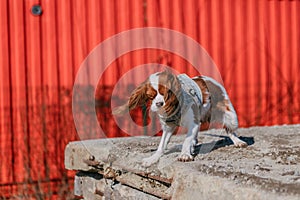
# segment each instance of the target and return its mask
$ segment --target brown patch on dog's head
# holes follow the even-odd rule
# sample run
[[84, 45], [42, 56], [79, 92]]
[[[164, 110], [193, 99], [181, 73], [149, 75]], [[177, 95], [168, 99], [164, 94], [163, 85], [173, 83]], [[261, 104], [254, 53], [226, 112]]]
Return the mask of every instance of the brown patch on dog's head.
[[179, 102], [178, 98], [181, 94], [181, 86], [179, 81], [176, 75], [167, 70], [164, 71], [158, 74], [159, 76], [159, 88], [158, 86], [159, 93], [163, 95], [164, 97], [165, 104], [163, 108], [167, 115], [169, 115], [173, 113], [177, 108], [179, 106]]

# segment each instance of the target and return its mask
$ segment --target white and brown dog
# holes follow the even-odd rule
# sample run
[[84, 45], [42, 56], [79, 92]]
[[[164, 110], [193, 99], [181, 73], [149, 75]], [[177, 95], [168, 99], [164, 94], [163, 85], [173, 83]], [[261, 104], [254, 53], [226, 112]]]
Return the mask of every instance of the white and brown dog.
[[147, 167], [154, 163], [156, 163], [163, 154], [171, 137], [177, 126], [182, 126], [188, 129], [186, 138], [182, 146], [182, 151], [177, 160], [185, 162], [194, 160], [195, 147], [197, 143], [197, 136], [201, 123], [208, 122], [216, 122], [223, 125], [228, 135], [236, 147], [246, 147], [247, 143], [239, 139], [234, 132], [238, 127], [237, 115], [223, 86], [213, 79], [205, 76], [201, 76], [190, 78], [184, 74], [176, 76], [168, 70], [153, 74], [144, 82], [137, 87], [132, 93], [128, 101], [125, 105], [116, 108], [113, 112], [114, 115], [120, 115], [139, 106], [144, 105], [149, 101], [151, 102], [151, 111], [157, 113], [162, 127], [163, 132], [161, 140], [157, 150], [153, 155], [147, 158], [143, 159], [143, 165]]

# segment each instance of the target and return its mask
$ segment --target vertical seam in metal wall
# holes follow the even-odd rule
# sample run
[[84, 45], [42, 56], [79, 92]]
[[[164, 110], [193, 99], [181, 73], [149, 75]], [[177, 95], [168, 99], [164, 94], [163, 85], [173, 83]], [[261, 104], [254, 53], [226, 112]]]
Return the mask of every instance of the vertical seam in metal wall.
[[[235, 67], [236, 69], [237, 58], [232, 56], [236, 56], [236, 44], [235, 46], [236, 37], [235, 39], [236, 29], [235, 23], [236, 19], [235, 17], [236, 11], [236, 4], [233, 4], [229, 7], [231, 8], [230, 12], [231, 24], [232, 24], [230, 28], [231, 28], [231, 35], [230, 33], [231, 38], [231, 42], [233, 43], [231, 46], [231, 58], [229, 64], [230, 65], [231, 65], [228, 71], [231, 72], [233, 72], [231, 78], [232, 76], [232, 80], [237, 80], [237, 73], [233, 73], [236, 72]], [[233, 105], [236, 101], [237, 102], [239, 95], [238, 95], [240, 91], [235, 82], [232, 81], [232, 85], [235, 87], [235, 91], [233, 94], [233, 98], [234, 100]]]
[[[288, 89], [288, 100], [293, 106], [294, 101], [293, 94], [296, 93], [295, 87], [294, 83], [295, 84], [297, 80], [296, 79], [294, 80], [295, 75], [294, 77], [293, 74], [291, 65], [292, 66], [293, 66], [292, 59], [288, 59], [288, 66], [291, 66], [289, 67], [288, 72], [288, 76], [292, 78], [292, 80], [289, 80]], [[291, 17], [292, 12], [291, 11], [291, 7], [290, 3], [286, 3], [285, 6], [286, 11], [285, 12], [287, 17], [286, 21], [287, 20], [288, 25], [287, 25], [288, 27], [292, 27], [292, 25], [291, 20], [292, 22], [292, 15]], [[293, 108], [289, 106], [288, 107], [288, 121], [289, 123], [293, 123], [294, 119], [293, 114]], [[292, 48], [292, 36], [287, 38], [288, 42], [286, 43], [291, 46], [289, 47]], [[291, 28], [291, 32], [292, 31], [294, 30]], [[292, 49], [290, 52], [291, 52], [292, 55]], [[291, 90], [293, 91], [290, 91]]]
[[13, 92], [12, 83], [12, 78], [11, 59], [11, 39], [10, 34], [11, 36], [10, 25], [10, 7], [9, 0], [7, 0], [7, 17], [8, 43], [8, 55], [9, 81], [9, 93], [10, 111], [10, 120], [11, 142], [11, 148], [12, 170], [11, 170], [13, 182], [16, 182], [15, 169], [15, 160], [13, 155], [14, 153], [14, 137], [15, 133], [14, 129], [14, 125], [13, 114], [14, 116], [13, 109], [13, 97], [12, 90]]
[[[49, 177], [49, 168], [47, 160], [47, 152], [48, 154], [47, 147], [47, 136], [46, 117], [46, 108], [47, 106], [45, 100], [45, 87], [46, 85], [44, 81], [43, 59], [43, 55], [44, 57], [43, 50], [43, 27], [42, 25], [44, 20], [42, 15], [40, 22], [39, 20], [40, 32], [40, 43], [41, 49], [40, 47], [41, 53], [40, 52], [41, 57], [40, 59], [41, 75], [41, 99], [42, 99], [41, 104], [42, 131], [43, 145], [43, 161], [45, 168], [45, 175], [46, 175], [45, 179], [47, 180], [51, 179]], [[41, 2], [39, 1], [38, 3], [40, 4]]]
[[[278, 44], [275, 46], [276, 50], [274, 61], [275, 66], [277, 69], [277, 73], [275, 73], [275, 78], [277, 86], [276, 103], [279, 109], [276, 110], [277, 112], [275, 116], [281, 116], [279, 115], [283, 112], [282, 101], [282, 96], [281, 96], [283, 91], [282, 88], [282, 83], [286, 84], [286, 82], [283, 77], [282, 74], [281, 66], [282, 62], [280, 58], [280, 64], [277, 60], [278, 58], [282, 56], [281, 53], [281, 42], [280, 40], [282, 36], [281, 26], [282, 28], [281, 21], [281, 2], [275, 2], [275, 11], [278, 22], [276, 28], [277, 29], [276, 33], [277, 39], [275, 39], [275, 42]], [[278, 117], [276, 123], [279, 124], [283, 122], [281, 117]]]
[[[104, 38], [104, 30], [103, 32], [104, 28], [103, 22], [102, 24], [100, 19], [100, 32], [99, 30], [100, 38], [99, 36], [101, 42]], [[102, 13], [98, 15], [100, 16], [98, 17], [103, 18], [103, 14], [102, 9], [103, 11], [104, 7], [102, 3], [99, 3], [99, 11]], [[100, 63], [101, 61], [101, 65], [103, 61], [101, 59]], [[103, 55], [98, 55], [101, 56]]]
[[197, 5], [195, 16], [196, 14], [196, 25], [195, 30], [196, 28], [196, 38], [195, 36], [196, 41], [200, 44], [201, 47], [203, 45], [199, 42], [201, 42], [200, 29], [200, 3], [199, 3], [195, 5]]
[[[88, 58], [87, 61], [86, 59], [88, 55], [88, 51], [90, 50], [89, 39], [89, 25], [88, 21], [89, 21], [87, 9], [89, 7], [88, 4], [89, 1], [88, 1], [83, 5], [85, 6], [83, 10], [85, 10], [84, 15], [86, 22], [87, 23], [84, 23], [85, 38], [81, 37], [81, 38], [80, 42], [84, 45], [81, 45], [82, 47], [85, 46], [85, 47], [82, 53], [82, 56], [86, 56], [82, 58], [84, 59], [83, 60], [86, 60], [87, 64], [88, 65], [90, 65]], [[87, 67], [87, 76], [90, 84], [91, 78], [91, 72], [89, 67]], [[80, 34], [80, 31], [77, 26], [78, 34]]]
[[[183, 34], [187, 34], [187, 32], [188, 32], [184, 22], [185, 17], [184, 19], [183, 7], [184, 5], [183, 6], [183, 1], [180, 1], [178, 2], [180, 7], [181, 7], [180, 12], [180, 21], [182, 29], [181, 31]], [[182, 45], [184, 46], [184, 52], [187, 54], [189, 54], [186, 42], [185, 41]], [[188, 70], [187, 62], [185, 61], [184, 64], [183, 69], [185, 69], [186, 73], [188, 73], [187, 68]], [[176, 56], [180, 57], [181, 60], [185, 60], [182, 58], [182, 56], [178, 55]]]
[[[214, 55], [215, 56], [214, 54], [213, 56], [212, 46], [210, 43], [212, 41], [212, 37], [211, 34], [212, 36], [211, 32], [212, 34], [211, 26], [212, 28], [211, 24], [212, 22], [211, 9], [212, 11], [211, 1], [207, 0], [205, 4], [206, 4], [206, 14], [207, 20], [204, 21], [206, 21], [206, 25], [208, 25], [207, 32], [206, 30], [207, 34], [207, 41], [210, 41], [208, 42], [207, 43], [207, 47], [206, 47], [207, 49], [206, 50], [208, 53], [212, 58], [212, 60]], [[217, 67], [218, 69], [218, 66]]]
[[266, 92], [264, 96], [265, 100], [265, 108], [264, 119], [263, 123], [269, 125], [270, 117], [269, 106], [270, 108], [270, 95], [269, 90], [271, 86], [271, 81], [269, 73], [268, 73], [270, 68], [269, 53], [270, 43], [268, 38], [267, 37], [269, 31], [267, 27], [268, 27], [270, 20], [269, 21], [270, 13], [269, 9], [267, 3], [268, 2], [264, 2], [264, 13], [263, 28], [264, 33], [263, 36], [263, 45], [264, 43], [263, 50], [263, 54], [265, 61], [265, 69], [264, 73], [266, 81], [265, 86], [266, 87], [265, 90]]
[[[175, 19], [174, 21], [172, 17], [174, 17], [174, 11], [172, 14], [172, 11], [171, 11], [166, 19], [166, 25], [167, 25], [173, 30], [180, 31], [176, 26]], [[173, 68], [177, 67], [175, 66], [176, 58], [177, 55], [171, 52], [167, 52], [171, 55], [170, 56], [172, 59], [169, 60], [169, 63], [167, 63], [168, 66]], [[172, 0], [169, 0], [169, 9], [170, 7], [173, 11], [175, 6], [175, 4], [176, 2]], [[170, 43], [171, 48], [174, 44], [175, 43]], [[170, 36], [169, 36], [171, 40], [175, 39], [173, 38]], [[175, 12], [176, 14], [178, 13], [176, 12]], [[179, 68], [180, 70], [180, 67]]]
[[158, 26], [161, 27], [163, 27], [162, 17], [161, 10], [160, 1], [158, 0], [156, 2], [158, 9], [157, 8], [158, 14], [158, 18], [159, 18], [158, 22], [159, 22]]
[[[263, 113], [262, 106], [262, 90], [260, 90], [260, 89], [262, 85], [261, 66], [261, 62], [260, 43], [259, 45], [260, 40], [260, 36], [261, 32], [260, 28], [259, 23], [260, 14], [258, 6], [259, 6], [259, 3], [254, 3], [254, 11], [256, 12], [254, 15], [254, 24], [257, 24], [257, 30], [258, 36], [256, 36], [256, 40], [255, 41], [259, 44], [254, 46], [257, 48], [255, 56], [256, 55], [255, 63], [257, 63], [258, 70], [257, 68], [256, 70], [260, 72], [255, 74], [257, 74], [257, 79], [255, 80], [259, 80], [255, 83], [256, 85], [255, 90], [257, 97], [254, 102], [257, 102], [257, 105], [254, 105], [257, 107], [258, 113], [258, 117], [256, 114], [255, 117], [255, 123], [256, 125], [260, 125], [262, 117], [262, 111]], [[258, 52], [260, 53], [257, 53]]]
[[219, 32], [220, 30], [221, 34], [219, 34], [220, 42], [218, 50], [215, 51], [218, 51], [220, 61], [219, 62], [224, 65], [222, 66], [220, 66], [219, 69], [220, 73], [222, 77], [224, 85], [225, 84], [227, 84], [227, 76], [224, 66], [225, 68], [224, 62], [225, 64], [224, 53], [224, 37], [225, 39], [224, 34], [225, 33], [224, 28], [223, 20], [225, 16], [224, 17], [224, 13], [225, 13], [223, 9], [224, 9], [223, 3], [222, 2], [224, 1], [220, 1], [221, 6], [220, 4], [218, 10], [219, 10], [218, 15], [220, 27]]
[[[119, 27], [121, 23], [118, 20], [118, 19], [120, 12], [118, 12], [118, 7], [116, 2], [114, 0], [113, 6], [115, 15], [114, 16], [114, 22], [115, 26], [113, 26], [114, 30], [113, 31], [114, 34], [118, 34], [119, 32], [118, 27]], [[116, 66], [118, 66], [119, 68], [120, 64], [120, 58], [118, 58], [115, 60]], [[108, 80], [111, 78], [106, 78], [108, 77], [104, 75], [103, 78], [103, 80]], [[110, 137], [110, 135], [107, 136]], [[103, 75], [105, 72], [104, 70], [104, 72]], [[105, 84], [105, 81], [104, 82]]]
[[148, 26], [148, 16], [147, 7], [148, 5], [147, 0], [143, 0], [143, 26], [146, 27]]
[[[70, 9], [70, 26], [71, 42], [71, 58], [72, 64], [71, 62], [72, 70], [72, 84], [74, 84], [76, 77], [76, 68], [75, 64], [74, 49], [74, 45], [75, 41], [73, 27], [74, 29], [73, 23], [74, 25], [74, 16], [72, 3], [71, 2], [69, 3]], [[73, 91], [73, 88], [72, 89]]]
[[[248, 1], [242, 1], [241, 10], [244, 19], [243, 21], [244, 23], [242, 27], [244, 35], [241, 38], [242, 42], [240, 43], [245, 44], [245, 46], [240, 48], [244, 48], [246, 49], [242, 49], [245, 54], [245, 58], [244, 61], [243, 66], [247, 66], [248, 61], [247, 52], [248, 44], [249, 46], [248, 39], [248, 34], [249, 36], [247, 29], [249, 25], [248, 22]], [[244, 77], [245, 78], [243, 83], [246, 85], [242, 85], [246, 88], [249, 88], [249, 77], [248, 79], [249, 72], [249, 68], [248, 70], [247, 67], [243, 70], [245, 70]], [[250, 93], [246, 92], [242, 95], [244, 95], [244, 108], [250, 108], [249, 101], [249, 94]], [[247, 118], [243, 118], [246, 120], [246, 126], [252, 125], [251, 124], [251, 119]]]
[[[58, 115], [58, 123], [56, 127], [59, 129], [59, 128], [61, 124], [61, 103], [60, 99], [61, 91], [60, 72], [59, 53], [59, 44], [58, 23], [57, 11], [58, 9], [57, 5], [57, 1], [54, 1], [54, 3], [55, 29], [56, 47], [55, 46], [56, 52], [56, 64], [57, 82], [57, 99], [58, 107], [57, 111]], [[61, 145], [58, 145], [58, 148], [54, 148], [56, 149], [56, 162], [59, 168], [60, 168], [59, 163], [61, 163], [60, 160], [61, 156], [62, 157], [60, 152], [63, 152], [62, 148], [61, 150]], [[55, 139], [56, 143], [59, 144], [59, 139], [62, 133], [63, 132], [56, 131], [55, 134], [56, 134]]]
[[24, 37], [24, 63], [25, 75], [24, 73], [25, 79], [25, 121], [26, 127], [24, 131], [24, 132], [27, 137], [27, 138], [24, 139], [25, 147], [28, 153], [27, 160], [24, 161], [24, 167], [26, 171], [28, 166], [28, 176], [29, 180], [27, 181], [31, 181], [31, 166], [30, 157], [31, 153], [30, 144], [30, 125], [28, 117], [29, 106], [28, 97], [29, 96], [28, 91], [28, 68], [27, 49], [27, 43], [26, 24], [26, 5], [24, 1], [23, 4], [23, 21], [24, 27], [23, 31]]

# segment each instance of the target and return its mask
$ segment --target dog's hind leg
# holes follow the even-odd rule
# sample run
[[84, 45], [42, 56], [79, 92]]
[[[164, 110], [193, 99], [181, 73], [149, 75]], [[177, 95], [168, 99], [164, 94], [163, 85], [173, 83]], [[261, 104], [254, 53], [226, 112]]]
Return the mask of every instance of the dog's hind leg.
[[228, 135], [233, 142], [235, 146], [240, 147], [246, 147], [247, 143], [239, 139], [235, 133], [238, 127], [238, 122], [236, 113], [230, 101], [226, 91], [224, 87], [215, 80], [211, 78], [203, 76], [201, 76], [200, 79], [204, 80], [211, 95], [211, 104], [212, 109], [210, 112], [210, 121], [213, 122], [222, 123], [227, 132]]
[[239, 139], [237, 135], [236, 136], [235, 132], [233, 132], [228, 129], [226, 129], [228, 135], [233, 142], [236, 147], [238, 147], [243, 148], [248, 146], [249, 145], [245, 142]]
[[239, 139], [235, 132], [236, 131], [238, 127], [238, 123], [237, 116], [235, 112], [236, 111], [226, 110], [224, 114], [224, 119], [223, 124], [224, 122], [224, 128], [225, 128], [227, 133], [229, 137], [232, 141], [236, 147], [246, 147], [248, 146], [247, 143]]

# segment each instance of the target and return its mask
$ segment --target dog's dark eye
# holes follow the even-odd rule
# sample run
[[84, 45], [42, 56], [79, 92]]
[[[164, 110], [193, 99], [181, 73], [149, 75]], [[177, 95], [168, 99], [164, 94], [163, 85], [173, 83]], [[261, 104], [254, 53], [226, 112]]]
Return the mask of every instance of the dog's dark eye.
[[146, 94], [149, 99], [152, 100], [154, 99], [157, 93], [155, 90], [150, 90], [149, 92], [148, 90]]
[[156, 97], [154, 96], [152, 96], [148, 95], [148, 97], [151, 101], [152, 100]]
[[161, 94], [165, 94], [166, 90], [167, 90], [165, 86], [161, 85], [159, 87], [159, 93]]
[[149, 92], [151, 93], [147, 93], [147, 97], [151, 100], [153, 100], [155, 98], [156, 94], [156, 91], [155, 93]]

